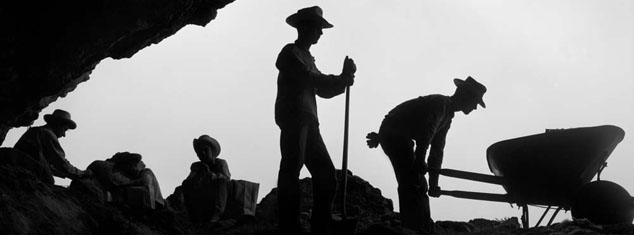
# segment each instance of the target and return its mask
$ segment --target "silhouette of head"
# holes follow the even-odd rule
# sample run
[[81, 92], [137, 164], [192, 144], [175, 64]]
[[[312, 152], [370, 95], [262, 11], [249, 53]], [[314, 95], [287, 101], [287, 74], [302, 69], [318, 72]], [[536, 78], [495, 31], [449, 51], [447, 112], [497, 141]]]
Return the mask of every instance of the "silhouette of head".
[[199, 159], [203, 162], [207, 163], [211, 162], [220, 154], [221, 148], [217, 140], [207, 135], [201, 135], [198, 139], [194, 139], [193, 142], [194, 149]]
[[466, 80], [462, 80], [457, 78], [453, 80], [456, 86], [456, 90], [453, 96], [452, 95], [452, 100], [454, 103], [456, 111], [461, 111], [465, 114], [468, 114], [472, 111], [477, 109], [478, 104], [484, 108], [487, 108], [483, 100], [483, 94], [487, 91], [486, 87], [469, 76]]
[[298, 34], [298, 41], [304, 41], [310, 44], [316, 44], [323, 33], [322, 30], [325, 28], [331, 28], [334, 26], [322, 17], [323, 13], [321, 8], [317, 6], [305, 8], [299, 10], [295, 13], [288, 17], [287, 16], [286, 22], [293, 27], [297, 28]]
[[139, 172], [145, 168], [145, 164], [141, 161], [142, 157], [139, 153], [121, 152], [117, 152], [109, 161], [114, 163], [114, 168], [123, 172], [130, 175], [138, 175]]
[[76, 123], [72, 120], [69, 112], [60, 109], [56, 109], [52, 114], [48, 114], [44, 115], [44, 119], [47, 123], [47, 124], [52, 130], [58, 138], [65, 137], [65, 132], [69, 129], [74, 129], [77, 127]]

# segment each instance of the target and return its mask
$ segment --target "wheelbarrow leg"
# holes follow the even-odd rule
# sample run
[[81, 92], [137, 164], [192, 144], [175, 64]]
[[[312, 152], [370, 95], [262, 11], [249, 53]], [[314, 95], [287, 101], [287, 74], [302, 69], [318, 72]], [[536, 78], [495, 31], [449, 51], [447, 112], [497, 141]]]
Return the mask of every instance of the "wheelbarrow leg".
[[540, 218], [535, 226], [536, 227], [538, 227], [539, 226], [546, 215], [551, 208], [551, 206], [549, 205]]
[[523, 228], [529, 228], [529, 216], [528, 205], [522, 205], [522, 217], [521, 215], [522, 224]]

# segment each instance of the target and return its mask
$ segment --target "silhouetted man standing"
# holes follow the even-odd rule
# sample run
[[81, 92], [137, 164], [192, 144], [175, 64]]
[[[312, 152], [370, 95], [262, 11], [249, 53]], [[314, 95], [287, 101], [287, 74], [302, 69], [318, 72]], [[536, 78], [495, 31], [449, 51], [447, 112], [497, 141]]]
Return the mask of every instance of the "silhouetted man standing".
[[279, 72], [277, 84], [278, 88], [275, 109], [275, 121], [281, 130], [280, 145], [282, 155], [278, 179], [278, 199], [279, 227], [283, 234], [298, 234], [301, 230], [299, 221], [300, 209], [300, 198], [299, 175], [301, 169], [305, 163], [312, 176], [314, 201], [311, 220], [311, 233], [316, 234], [329, 234], [332, 207], [332, 203], [336, 189], [336, 181], [335, 168], [324, 144], [320, 133], [315, 95], [325, 98], [331, 98], [343, 93], [346, 87], [353, 84], [356, 67], [352, 59], [345, 57], [342, 74], [338, 75], [324, 75], [317, 69], [314, 59], [309, 50], [312, 45], [317, 43], [322, 33], [322, 29], [334, 27], [322, 17], [321, 7], [315, 6], [301, 9], [287, 18], [286, 22], [297, 30], [298, 36], [296, 41], [285, 46], [279, 54], [276, 63]]
[[[375, 148], [380, 143], [385, 154], [389, 157], [395, 172], [398, 184], [400, 211], [402, 226], [425, 233], [430, 233], [432, 229], [429, 201], [427, 194], [427, 183], [425, 177], [427, 170], [427, 164], [434, 169], [440, 169], [442, 162], [446, 136], [451, 124], [455, 112], [462, 112], [467, 114], [476, 109], [478, 104], [485, 108], [482, 98], [487, 88], [469, 76], [466, 80], [454, 79], [454, 83], [457, 87], [455, 92], [451, 97], [442, 95], [430, 95], [409, 100], [397, 106], [386, 115], [381, 125], [379, 133], [368, 133], [368, 147]], [[429, 196], [439, 197], [440, 189], [438, 185], [438, 173], [430, 172], [429, 179]], [[431, 146], [428, 159], [426, 164], [425, 157], [429, 145]]]
[[65, 152], [61, 147], [58, 138], [64, 137], [67, 130], [76, 128], [76, 123], [70, 118], [70, 114], [66, 111], [58, 109], [51, 114], [43, 115], [47, 125], [30, 128], [23, 134], [14, 147], [30, 155], [31, 158], [37, 162], [43, 167], [46, 176], [43, 180], [50, 183], [54, 183], [53, 175], [63, 178], [77, 179], [86, 175], [87, 173], [72, 166], [65, 157]]

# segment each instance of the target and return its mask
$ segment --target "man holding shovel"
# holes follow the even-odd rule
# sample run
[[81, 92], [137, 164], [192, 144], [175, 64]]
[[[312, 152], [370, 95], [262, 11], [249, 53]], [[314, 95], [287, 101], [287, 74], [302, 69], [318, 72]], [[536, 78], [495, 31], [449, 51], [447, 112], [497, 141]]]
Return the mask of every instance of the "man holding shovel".
[[309, 50], [312, 45], [317, 43], [322, 33], [322, 29], [334, 27], [322, 17], [321, 7], [315, 6], [301, 9], [287, 18], [286, 22], [297, 30], [298, 36], [296, 41], [285, 46], [278, 55], [276, 66], [279, 71], [277, 83], [278, 88], [275, 106], [275, 120], [281, 131], [280, 143], [281, 153], [281, 159], [278, 180], [278, 226], [283, 234], [301, 234], [301, 226], [299, 221], [300, 211], [300, 194], [299, 175], [304, 163], [313, 177], [313, 206], [311, 220], [311, 234], [330, 234], [332, 205], [336, 189], [336, 178], [334, 166], [320, 134], [315, 95], [325, 98], [331, 98], [343, 93], [346, 87], [353, 85], [356, 66], [351, 58], [345, 57], [342, 74], [338, 75], [329, 75], [323, 74], [317, 69], [314, 59]]
[[[373, 149], [380, 144], [383, 150], [390, 160], [394, 169], [398, 184], [400, 212], [402, 226], [411, 229], [427, 234], [432, 231], [432, 227], [425, 175], [428, 170], [427, 163], [431, 169], [440, 169], [442, 162], [446, 136], [455, 113], [461, 111], [466, 115], [477, 108], [478, 104], [484, 108], [483, 96], [487, 88], [469, 76], [466, 80], [454, 79], [456, 87], [455, 93], [451, 96], [437, 95], [430, 95], [416, 98], [400, 104], [390, 111], [385, 117], [382, 123], [378, 134], [374, 132], [368, 134], [368, 146]], [[437, 198], [440, 194], [440, 188], [438, 184], [438, 173], [430, 171], [429, 180], [429, 195]], [[429, 146], [429, 156], [427, 162], [424, 159]]]

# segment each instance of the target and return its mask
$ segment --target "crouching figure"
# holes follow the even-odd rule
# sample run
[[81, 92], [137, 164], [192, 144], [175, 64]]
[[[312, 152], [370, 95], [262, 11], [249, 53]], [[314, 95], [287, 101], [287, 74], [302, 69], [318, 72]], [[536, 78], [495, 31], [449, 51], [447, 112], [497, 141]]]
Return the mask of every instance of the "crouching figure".
[[193, 223], [200, 223], [217, 222], [225, 210], [228, 194], [227, 186], [231, 176], [226, 161], [222, 159], [218, 158], [221, 149], [219, 143], [213, 138], [207, 135], [201, 135], [198, 139], [194, 139], [193, 143], [194, 149], [200, 161], [192, 164], [190, 168], [191, 171], [188, 177], [182, 183], [183, 196], [186, 208]]
[[157, 179], [152, 170], [146, 167], [140, 154], [125, 152], [120, 152], [105, 161], [95, 161], [88, 168], [95, 172], [95, 177], [106, 190], [108, 195], [106, 200], [114, 203], [128, 206], [133, 208], [154, 209], [160, 209], [165, 207], [165, 201], [162, 195]]

